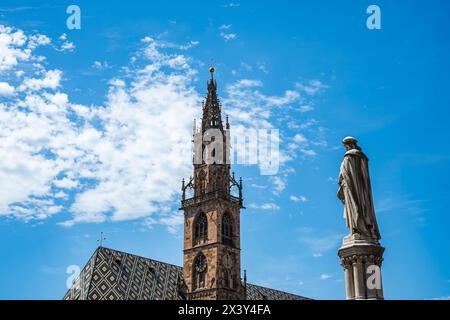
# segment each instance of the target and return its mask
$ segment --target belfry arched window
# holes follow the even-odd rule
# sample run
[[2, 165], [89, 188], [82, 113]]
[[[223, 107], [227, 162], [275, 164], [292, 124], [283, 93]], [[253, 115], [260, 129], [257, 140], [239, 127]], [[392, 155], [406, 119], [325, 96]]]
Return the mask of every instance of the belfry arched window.
[[206, 257], [202, 254], [204, 253], [200, 253], [195, 259], [194, 261], [193, 272], [193, 289], [205, 288], [206, 286], [206, 277], [208, 266]]
[[233, 244], [233, 226], [232, 219], [229, 213], [225, 212], [222, 218], [222, 243], [228, 245], [232, 246]]
[[195, 221], [194, 230], [194, 239], [195, 243], [199, 242], [200, 241], [206, 241], [208, 236], [208, 223], [207, 218], [205, 213], [201, 212], [200, 212]]

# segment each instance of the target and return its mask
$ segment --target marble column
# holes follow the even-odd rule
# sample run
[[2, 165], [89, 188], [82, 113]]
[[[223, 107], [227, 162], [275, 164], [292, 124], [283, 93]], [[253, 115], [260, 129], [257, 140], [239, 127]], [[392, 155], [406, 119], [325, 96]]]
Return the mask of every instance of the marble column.
[[355, 262], [353, 263], [354, 285], [355, 296], [354, 299], [357, 300], [361, 300], [366, 298], [365, 289], [365, 284], [364, 265], [362, 261], [362, 257], [355, 256]]
[[355, 295], [354, 290], [353, 271], [353, 267], [350, 259], [343, 259], [342, 264], [343, 268], [344, 266], [345, 277], [346, 297], [347, 300], [353, 300]]
[[344, 268], [345, 275], [346, 295], [346, 300], [383, 300], [383, 291], [381, 277], [381, 271], [382, 257], [385, 249], [376, 241], [369, 239], [365, 239], [352, 235], [344, 238], [343, 244], [338, 253], [341, 260], [341, 264]]

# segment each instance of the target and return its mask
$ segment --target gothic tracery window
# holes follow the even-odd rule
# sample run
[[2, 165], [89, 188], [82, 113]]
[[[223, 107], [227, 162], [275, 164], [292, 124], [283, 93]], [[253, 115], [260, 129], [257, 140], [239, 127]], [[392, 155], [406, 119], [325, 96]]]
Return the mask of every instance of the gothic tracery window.
[[207, 260], [203, 253], [200, 253], [196, 258], [194, 262], [194, 266], [193, 270], [194, 274], [193, 281], [194, 290], [199, 288], [203, 288], [206, 286], [206, 282], [207, 264]]
[[222, 242], [227, 245], [233, 245], [233, 228], [232, 219], [229, 213], [225, 212], [222, 218]]
[[196, 243], [200, 241], [205, 241], [207, 240], [208, 232], [208, 222], [205, 213], [201, 212], [197, 217], [195, 223], [194, 236], [194, 240]]

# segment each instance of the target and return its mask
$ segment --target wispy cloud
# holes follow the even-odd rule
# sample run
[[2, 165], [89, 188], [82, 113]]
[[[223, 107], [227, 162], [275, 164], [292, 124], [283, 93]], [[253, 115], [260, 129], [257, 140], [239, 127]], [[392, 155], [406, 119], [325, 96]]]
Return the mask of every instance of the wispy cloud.
[[280, 208], [277, 204], [273, 203], [267, 203], [259, 204], [251, 203], [249, 206], [249, 208], [256, 209], [264, 210], [268, 210], [275, 211], [280, 209]]
[[270, 73], [269, 72], [269, 71], [265, 63], [258, 63], [257, 66], [259, 70], [266, 74]]
[[68, 51], [70, 52], [75, 50], [75, 46], [74, 43], [68, 40], [68, 37], [66, 33], [63, 33], [58, 39], [60, 43], [60, 47], [55, 49], [58, 51], [59, 51], [63, 52]]
[[20, 6], [7, 8], [5, 7], [0, 8], [0, 12], [10, 13], [13, 12], [20, 12], [24, 11], [41, 9], [45, 8], [49, 8], [52, 6], [47, 5], [43, 5], [41, 6]]
[[93, 68], [97, 70], [104, 70], [109, 68], [109, 64], [105, 61], [94, 61], [92, 65], [92, 69]]
[[270, 177], [270, 179], [273, 183], [274, 186], [273, 193], [274, 194], [278, 195], [279, 194], [286, 189], [286, 177], [283, 178], [279, 176], [272, 176], [274, 177]]
[[308, 200], [305, 196], [299, 195], [301, 196], [291, 195], [290, 198], [291, 201], [296, 202], [303, 202], [303, 203], [308, 201]]
[[143, 223], [145, 227], [150, 227], [150, 228], [155, 225], [162, 225], [166, 227], [168, 232], [174, 235], [179, 235], [184, 222], [184, 216], [182, 213], [178, 212], [174, 212], [174, 213], [163, 215], [155, 219], [156, 218], [146, 218]]
[[325, 234], [322, 232], [318, 232], [313, 229], [309, 228], [302, 228], [300, 231], [299, 241], [308, 247], [308, 248], [312, 254], [318, 256], [323, 254], [338, 247], [344, 235], [340, 234], [328, 233], [330, 234]]
[[239, 3], [229, 2], [231, 3], [224, 4], [223, 7], [228, 8], [236, 8], [240, 7], [240, 4]]
[[327, 280], [331, 278], [332, 276], [328, 274], [321, 274], [319, 278], [321, 280]]
[[424, 207], [426, 200], [421, 199], [417, 199], [417, 197], [407, 196], [388, 196], [382, 198], [376, 203], [375, 208], [378, 213], [406, 213], [404, 212], [415, 214], [426, 212], [428, 210]]
[[321, 253], [314, 253], [311, 255], [315, 258], [318, 258], [323, 256], [323, 254]]
[[220, 33], [219, 33], [222, 38], [226, 41], [235, 40], [233, 39], [237, 38], [237, 34], [235, 33], [229, 32], [232, 26], [231, 24], [223, 24], [225, 25], [221, 25], [219, 28]]
[[233, 40], [237, 38], [237, 34], [233, 33], [225, 33], [223, 32], [220, 34], [226, 42], [227, 41]]
[[309, 95], [314, 95], [318, 93], [322, 90], [328, 88], [328, 85], [323, 84], [322, 81], [316, 79], [312, 79], [314, 80], [311, 80], [306, 83], [296, 83], [296, 87], [300, 90], [304, 92]]
[[267, 188], [267, 185], [262, 185], [254, 183], [250, 185], [252, 186], [251, 187], [258, 189], [263, 189]]

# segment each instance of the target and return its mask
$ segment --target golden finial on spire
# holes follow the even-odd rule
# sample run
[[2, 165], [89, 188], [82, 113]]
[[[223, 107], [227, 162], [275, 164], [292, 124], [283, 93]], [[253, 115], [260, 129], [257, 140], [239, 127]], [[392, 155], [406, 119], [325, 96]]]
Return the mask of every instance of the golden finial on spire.
[[214, 72], [215, 72], [215, 69], [212, 65], [209, 70], [211, 74], [212, 77]]

